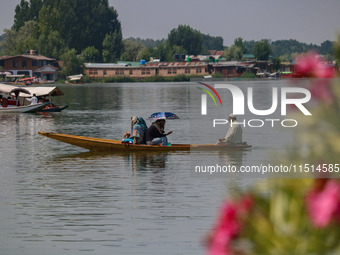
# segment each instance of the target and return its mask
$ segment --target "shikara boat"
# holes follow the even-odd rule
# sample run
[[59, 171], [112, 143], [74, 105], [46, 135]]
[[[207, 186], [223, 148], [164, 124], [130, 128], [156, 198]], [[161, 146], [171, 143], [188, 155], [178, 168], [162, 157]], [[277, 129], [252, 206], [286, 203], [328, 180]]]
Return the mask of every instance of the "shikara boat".
[[81, 80], [83, 76], [82, 74], [80, 74], [76, 75], [68, 76], [66, 80], [65, 79], [65, 83], [70, 84], [83, 84], [83, 82]]
[[29, 113], [34, 113], [39, 111], [45, 107], [46, 107], [46, 104], [44, 103], [40, 103], [38, 104], [31, 105], [19, 106], [10, 106], [4, 107], [0, 106], [0, 112], [8, 112]]
[[87, 149], [91, 151], [178, 151], [201, 150], [241, 150], [253, 147], [245, 143], [237, 144], [216, 145], [214, 144], [194, 145], [186, 144], [172, 144], [171, 146], [153, 145], [139, 145], [123, 143], [121, 140], [116, 140], [96, 138], [79, 136], [63, 134], [47, 132], [39, 132], [39, 134], [62, 142], [70, 144]]
[[[65, 95], [64, 94], [60, 89], [56, 87], [51, 87], [45, 86], [43, 87], [25, 87], [24, 89], [27, 93], [20, 93], [17, 98], [17, 100], [22, 101], [22, 102], [15, 103], [15, 105], [19, 103], [19, 104], [24, 105], [25, 98], [30, 98], [34, 94], [38, 97], [39, 101], [45, 103], [45, 107], [39, 109], [39, 111], [44, 112], [59, 112], [63, 110], [68, 107], [68, 105], [58, 106], [54, 105], [52, 102], [52, 97]], [[10, 95], [14, 95], [13, 90], [19, 90], [24, 88], [21, 87], [17, 87], [9, 85], [4, 84], [0, 84], [0, 92], [5, 93]], [[16, 100], [11, 100], [14, 101]]]

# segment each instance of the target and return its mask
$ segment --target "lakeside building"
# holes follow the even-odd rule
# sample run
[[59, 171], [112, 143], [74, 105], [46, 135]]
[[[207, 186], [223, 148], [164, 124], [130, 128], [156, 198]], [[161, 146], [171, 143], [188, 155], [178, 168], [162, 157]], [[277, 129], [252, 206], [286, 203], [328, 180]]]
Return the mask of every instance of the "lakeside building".
[[54, 81], [58, 79], [57, 73], [58, 69], [57, 67], [57, 63], [56, 59], [46, 57], [38, 54], [38, 52], [32, 50], [26, 52], [26, 54], [11, 56], [4, 56], [0, 57], [0, 64], [3, 68], [2, 72], [3, 71], [11, 73], [13, 75], [23, 75], [27, 76], [40, 78], [42, 80], [50, 81]]
[[142, 61], [138, 66], [134, 63], [120, 63], [116, 64], [106, 63], [85, 63], [85, 73], [88, 77], [92, 79], [124, 76], [134, 78], [143, 78], [157, 76], [168, 76], [168, 77], [180, 75], [208, 75], [212, 73], [212, 69], [211, 65], [205, 63], [199, 62], [160, 62], [146, 63]]
[[131, 62], [127, 62], [115, 64], [109, 63], [85, 63], [85, 73], [89, 78], [94, 79], [117, 77], [121, 77], [142, 78], [158, 76], [171, 77], [179, 75], [183, 75], [202, 76], [218, 74], [227, 78], [236, 78], [241, 76], [245, 72], [251, 72], [255, 74], [258, 69], [254, 63], [244, 63], [232, 61], [233, 62], [218, 62], [214, 63], [206, 62], [152, 62], [146, 63], [142, 60], [141, 63]]

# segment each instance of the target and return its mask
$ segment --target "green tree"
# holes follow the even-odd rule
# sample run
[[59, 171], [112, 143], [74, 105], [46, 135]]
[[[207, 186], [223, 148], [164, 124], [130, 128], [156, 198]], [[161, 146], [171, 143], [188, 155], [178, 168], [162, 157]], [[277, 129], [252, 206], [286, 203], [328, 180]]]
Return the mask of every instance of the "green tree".
[[242, 54], [244, 54], [246, 51], [243, 41], [244, 40], [240, 37], [236, 38], [234, 41], [234, 45], [236, 46], [242, 50]]
[[137, 61], [138, 56], [146, 47], [140, 42], [139, 42], [135, 40], [127, 39], [123, 41], [124, 49], [124, 59], [121, 60], [130, 61]]
[[39, 12], [43, 4], [43, 0], [32, 0], [28, 1], [24, 0], [21, 0], [19, 4], [15, 7], [14, 24], [13, 23], [12, 29], [19, 31], [20, 28], [25, 25], [25, 22], [30, 21], [37, 21], [38, 19]]
[[59, 58], [62, 54], [68, 50], [68, 49], [65, 42], [58, 31], [50, 31], [50, 33], [45, 33], [40, 35], [37, 43], [37, 47], [40, 53], [41, 54], [48, 57], [59, 59]]
[[223, 38], [220, 36], [213, 37], [213, 36], [202, 34], [203, 42], [203, 46], [209, 50], [224, 50], [223, 42]]
[[121, 30], [111, 33], [106, 35], [103, 41], [103, 54], [102, 52], [103, 61], [107, 63], [110, 62], [117, 62], [120, 58], [123, 47]]
[[37, 25], [35, 21], [29, 21], [25, 23], [25, 25], [19, 28], [19, 31], [13, 30], [9, 30], [5, 29], [5, 39], [1, 42], [1, 46], [4, 54], [9, 55], [23, 54], [27, 51], [25, 50], [37, 49], [37, 42], [36, 37]]
[[242, 60], [243, 56], [243, 52], [242, 48], [239, 47], [235, 45], [233, 45], [231, 46], [225, 50], [224, 56], [226, 60], [231, 61], [238, 61]]
[[276, 71], [280, 70], [281, 66], [281, 62], [279, 57], [277, 57], [273, 59], [272, 60], [273, 69]]
[[[79, 53], [88, 46], [93, 46], [102, 53], [104, 40], [107, 35], [113, 36], [115, 40], [119, 40], [119, 33], [121, 33], [121, 25], [118, 19], [118, 14], [116, 10], [108, 5], [108, 0], [93, 0], [89, 1], [79, 0], [60, 0], [59, 8], [60, 18], [59, 24], [60, 32], [64, 37], [69, 48], [74, 48]], [[114, 43], [118, 46], [119, 42]]]
[[203, 37], [201, 33], [197, 30], [194, 29], [189, 26], [185, 25], [179, 25], [177, 29], [172, 29], [168, 35], [168, 41], [171, 47], [175, 46], [179, 46], [184, 48], [187, 52], [189, 54], [196, 55], [200, 53], [202, 49], [203, 43]]
[[22, 0], [15, 8], [15, 20], [12, 28], [17, 31], [28, 21], [37, 21], [39, 28], [37, 38], [42, 34], [47, 37], [51, 31], [58, 31], [64, 39], [68, 48], [74, 48], [78, 54], [88, 46], [93, 46], [102, 53], [104, 37], [108, 34], [114, 35], [117, 31], [121, 31], [121, 25], [118, 19], [118, 13], [113, 7], [109, 7], [108, 0], [92, 0], [90, 1], [82, 0]]
[[332, 42], [328, 40], [327, 40], [323, 42], [322, 42], [320, 46], [320, 54], [325, 55], [333, 55], [334, 53], [334, 42]]
[[336, 43], [334, 43], [334, 49], [335, 55], [339, 64], [340, 60], [340, 35], [338, 35], [338, 39]]
[[21, 28], [20, 27], [24, 26], [25, 22], [31, 20], [30, 13], [30, 7], [28, 2], [24, 0], [21, 0], [19, 4], [15, 7], [14, 24], [13, 23], [12, 29], [17, 31]]
[[76, 51], [75, 49], [72, 49], [65, 52], [65, 53], [61, 55], [60, 59], [62, 63], [61, 65], [62, 67], [60, 72], [59, 73], [60, 77], [65, 79], [66, 77], [70, 75], [79, 74], [83, 73], [84, 67], [84, 62], [82, 58], [77, 56]]
[[52, 31], [58, 31], [59, 24], [60, 14], [56, 7], [44, 6], [43, 6], [40, 11], [39, 14], [39, 20], [38, 24], [39, 28], [39, 33], [46, 35]]
[[139, 61], [143, 59], [147, 61], [149, 61], [152, 56], [153, 52], [152, 48], [145, 48], [141, 51], [140, 51], [137, 57], [138, 62]]
[[254, 40], [250, 40], [252, 41], [244, 41], [243, 43], [245, 48], [245, 52], [243, 53], [248, 54], [252, 54], [254, 49], [254, 47], [256, 43]]
[[255, 44], [254, 48], [254, 52], [253, 53], [256, 59], [259, 60], [268, 60], [271, 53], [271, 47], [267, 40], [263, 39]]
[[89, 63], [94, 63], [99, 62], [101, 58], [100, 56], [100, 52], [93, 46], [90, 46], [88, 47], [82, 51], [81, 56], [83, 58], [84, 62]]
[[165, 42], [160, 44], [155, 48], [153, 57], [160, 59], [161, 63], [162, 62], [166, 61], [167, 57], [167, 49], [166, 44]]

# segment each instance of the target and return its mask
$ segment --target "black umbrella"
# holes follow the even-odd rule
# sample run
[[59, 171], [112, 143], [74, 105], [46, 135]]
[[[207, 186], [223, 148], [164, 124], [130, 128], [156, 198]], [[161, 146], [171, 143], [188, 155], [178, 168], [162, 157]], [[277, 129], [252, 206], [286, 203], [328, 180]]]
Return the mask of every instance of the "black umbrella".
[[15, 88], [11, 90], [10, 93], [14, 93], [17, 98], [19, 94], [20, 93], [30, 94], [28, 95], [32, 94], [27, 90], [23, 88]]

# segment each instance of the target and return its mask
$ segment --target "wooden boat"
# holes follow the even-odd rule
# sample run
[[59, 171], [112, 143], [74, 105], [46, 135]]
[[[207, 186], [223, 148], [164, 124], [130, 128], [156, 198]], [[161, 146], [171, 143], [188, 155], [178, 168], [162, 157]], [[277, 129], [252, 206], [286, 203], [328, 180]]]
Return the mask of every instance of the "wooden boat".
[[[38, 98], [40, 102], [45, 103], [45, 107], [39, 109], [39, 111], [44, 112], [59, 112], [63, 110], [69, 106], [67, 105], [61, 106], [57, 106], [52, 103], [52, 97], [65, 95], [64, 94], [59, 88], [55, 87], [49, 87], [46, 86], [42, 87], [25, 87], [24, 91], [28, 91], [25, 93], [19, 93], [18, 98], [19, 102], [22, 98], [21, 106], [25, 104], [24, 99], [32, 97], [34, 93]], [[4, 84], [0, 84], [0, 92], [11, 95], [15, 94], [12, 91], [16, 89], [21, 90], [19, 89], [24, 89], [22, 88]], [[15, 103], [13, 104], [16, 105], [17, 104], [16, 100], [11, 100]]]
[[10, 106], [4, 107], [0, 106], [0, 112], [13, 112], [30, 113], [34, 113], [39, 111], [45, 107], [46, 106], [45, 103], [41, 103], [32, 105], [16, 106]]
[[60, 112], [68, 107], [68, 105], [60, 106], [56, 106], [53, 104], [47, 103], [47, 106], [40, 110], [40, 112]]
[[123, 143], [121, 140], [116, 140], [96, 138], [79, 136], [63, 134], [47, 132], [39, 132], [39, 134], [62, 142], [70, 144], [87, 149], [91, 151], [178, 151], [201, 150], [241, 150], [253, 147], [245, 143], [232, 145], [232, 144], [221, 145], [209, 144], [201, 145], [179, 144], [172, 144], [171, 146], [153, 145], [139, 145]]
[[82, 74], [80, 74], [76, 75], [68, 76], [66, 80], [65, 79], [65, 83], [70, 84], [83, 84], [83, 82], [81, 80], [83, 76]]

